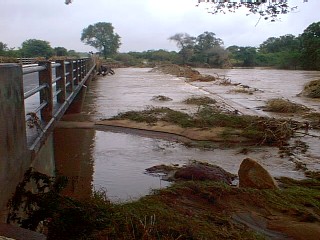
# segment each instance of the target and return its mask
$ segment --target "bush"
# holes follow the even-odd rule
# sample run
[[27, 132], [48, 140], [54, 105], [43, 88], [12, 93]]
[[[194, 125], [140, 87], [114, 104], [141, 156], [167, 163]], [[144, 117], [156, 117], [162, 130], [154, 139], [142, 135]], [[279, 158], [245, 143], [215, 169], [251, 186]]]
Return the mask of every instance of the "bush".
[[307, 97], [314, 98], [320, 98], [320, 80], [314, 80], [306, 84], [302, 93], [302, 95]]
[[268, 100], [266, 105], [264, 109], [267, 111], [281, 113], [293, 113], [304, 112], [309, 110], [308, 108], [300, 104], [293, 103], [288, 100], [280, 99], [272, 99]]

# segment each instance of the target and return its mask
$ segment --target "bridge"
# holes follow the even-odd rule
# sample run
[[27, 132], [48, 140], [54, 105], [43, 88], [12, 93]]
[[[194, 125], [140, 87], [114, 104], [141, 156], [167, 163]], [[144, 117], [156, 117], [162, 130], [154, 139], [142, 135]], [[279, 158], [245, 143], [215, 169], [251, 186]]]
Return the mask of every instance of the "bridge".
[[[24, 65], [12, 63], [0, 64], [0, 179], [0, 222], [4, 222], [7, 214], [6, 205], [8, 201], [14, 192], [17, 185], [23, 178], [25, 172], [31, 167], [37, 168], [36, 170], [47, 174], [51, 174], [48, 165], [54, 165], [53, 155], [50, 149], [45, 145], [52, 145], [52, 132], [56, 124], [66, 112], [78, 112], [81, 108], [81, 103], [86, 91], [86, 85], [94, 78], [96, 65], [92, 58], [50, 61], [42, 61], [35, 64]], [[24, 91], [24, 80], [31, 79], [38, 84], [27, 91]]]

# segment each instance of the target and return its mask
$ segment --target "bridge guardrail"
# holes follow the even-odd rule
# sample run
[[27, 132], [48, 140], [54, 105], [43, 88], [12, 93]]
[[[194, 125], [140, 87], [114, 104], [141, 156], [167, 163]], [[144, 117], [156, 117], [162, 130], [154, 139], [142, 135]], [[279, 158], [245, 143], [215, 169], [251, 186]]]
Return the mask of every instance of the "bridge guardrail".
[[28, 136], [28, 129], [37, 129], [31, 134], [29, 130], [28, 145], [31, 150], [37, 150], [41, 145], [41, 141], [53, 126], [55, 122], [61, 118], [74, 99], [90, 76], [92, 75], [95, 68], [95, 64], [91, 58], [85, 58], [82, 59], [58, 60], [54, 62], [46, 61], [42, 61], [36, 64], [24, 65], [22, 68], [23, 75], [38, 73], [39, 85], [24, 93], [24, 99], [26, 100], [37, 94], [39, 95], [38, 99], [39, 101], [37, 107], [26, 113], [27, 134]]
[[[54, 173], [48, 168], [53, 167], [51, 145], [53, 141], [51, 134], [57, 122], [63, 115], [68, 108], [72, 110], [74, 106], [70, 106], [73, 102], [77, 103], [77, 96], [81, 99], [85, 92], [84, 84], [87, 84], [94, 76], [95, 63], [93, 59], [76, 59], [74, 60], [49, 62], [47, 61], [25, 66], [17, 63], [0, 63], [0, 177], [0, 221], [5, 222], [8, 213], [7, 202], [13, 195], [17, 186], [23, 179], [24, 174], [30, 167], [34, 167], [39, 171], [50, 175]], [[24, 89], [34, 88], [27, 92]], [[27, 126], [35, 125], [33, 129]], [[41, 148], [46, 143], [48, 147]], [[30, 80], [30, 85], [26, 85]]]

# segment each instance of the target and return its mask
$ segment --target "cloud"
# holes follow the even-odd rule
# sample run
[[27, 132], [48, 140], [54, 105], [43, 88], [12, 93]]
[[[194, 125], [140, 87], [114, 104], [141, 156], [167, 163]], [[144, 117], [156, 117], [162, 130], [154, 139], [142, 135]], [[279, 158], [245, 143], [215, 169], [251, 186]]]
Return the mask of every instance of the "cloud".
[[272, 23], [263, 20], [259, 20], [259, 16], [255, 15], [246, 16], [243, 12], [228, 14], [213, 15], [208, 13], [204, 6], [196, 7], [197, 0], [119, 0], [115, 1], [107, 0], [74, 0], [72, 4], [66, 6], [63, 0], [0, 0], [0, 26], [1, 32], [0, 41], [5, 43], [12, 47], [20, 47], [22, 42], [28, 39], [34, 38], [49, 41], [53, 47], [60, 46], [79, 51], [89, 51], [94, 49], [80, 41], [82, 30], [89, 25], [98, 22], [110, 22], [121, 37], [122, 44], [120, 50], [122, 52], [155, 49], [177, 50], [175, 44], [167, 39], [176, 33], [183, 32], [188, 33], [193, 36], [197, 36], [206, 31], [213, 32], [220, 38], [224, 40], [226, 46], [234, 45], [245, 46], [258, 46], [269, 37], [290, 34], [298, 35], [302, 33], [305, 28], [313, 22], [319, 21], [318, 12], [320, 8], [320, 1], [315, 0], [302, 4], [303, 0], [291, 0], [291, 4], [299, 6], [298, 11], [282, 16], [282, 20]]

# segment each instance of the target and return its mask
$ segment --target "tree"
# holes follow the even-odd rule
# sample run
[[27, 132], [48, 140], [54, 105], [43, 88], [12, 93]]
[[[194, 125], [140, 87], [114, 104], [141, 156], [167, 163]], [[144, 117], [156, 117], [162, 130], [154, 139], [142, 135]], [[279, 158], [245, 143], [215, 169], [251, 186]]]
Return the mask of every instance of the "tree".
[[88, 45], [89, 45], [97, 49], [102, 52], [104, 57], [106, 58], [116, 53], [119, 48], [121, 43], [120, 40], [120, 36], [116, 33], [114, 33], [114, 28], [111, 23], [102, 22], [98, 22], [97, 24], [91, 25], [84, 29], [83, 30], [81, 37], [81, 41]]
[[80, 58], [80, 54], [78, 53], [74, 50], [69, 50], [67, 54], [69, 57]]
[[279, 38], [271, 37], [269, 38], [261, 44], [260, 45], [259, 50], [260, 48], [260, 52], [267, 53], [274, 53], [284, 51], [291, 51], [300, 50], [300, 39], [291, 34], [286, 34], [288, 35], [280, 36]]
[[188, 61], [192, 56], [194, 52], [195, 39], [197, 38], [193, 37], [186, 33], [177, 33], [169, 38], [169, 40], [174, 41], [176, 42], [177, 46], [180, 50], [179, 54], [181, 55], [183, 64], [186, 64]]
[[196, 46], [197, 50], [202, 51], [204, 51], [209, 49], [215, 46], [220, 46], [224, 44], [222, 40], [222, 39], [216, 37], [216, 34], [212, 32], [207, 32], [207, 31], [199, 35], [196, 39]]
[[151, 64], [157, 62], [177, 63], [179, 63], [180, 58], [178, 53], [174, 51], [169, 52], [169, 51], [161, 49], [157, 50], [150, 50], [142, 52], [129, 52], [128, 54], [135, 58], [140, 60], [140, 62], [148, 63]]
[[216, 45], [209, 50], [208, 54], [209, 58], [209, 63], [208, 61], [209, 66], [214, 67], [219, 67], [221, 68], [228, 67], [230, 66], [228, 53], [222, 46]]
[[301, 35], [302, 49], [302, 61], [303, 67], [304, 69], [313, 70], [320, 70], [320, 22], [315, 22], [317, 23], [313, 23], [307, 27]]
[[49, 42], [41, 40], [34, 39], [31, 39], [24, 41], [22, 44], [21, 52], [23, 57], [44, 57], [48, 58], [52, 56], [53, 54], [53, 50], [51, 47]]
[[1, 56], [5, 55], [5, 51], [9, 50], [8, 49], [7, 44], [0, 42], [0, 56]]
[[179, 54], [181, 56], [183, 64], [187, 64], [199, 66], [225, 67], [225, 66], [229, 65], [228, 56], [228, 52], [224, 48], [222, 39], [216, 37], [214, 33], [207, 31], [197, 37], [193, 37], [186, 33], [178, 33], [170, 37], [169, 40], [175, 41], [177, 45], [180, 49]]
[[221, 63], [222, 58], [225, 58], [225, 54], [223, 52], [224, 48], [220, 46], [224, 45], [222, 39], [216, 37], [215, 33], [205, 31], [202, 35], [201, 33], [196, 39], [195, 50], [195, 57], [196, 61], [201, 62], [203, 62], [209, 65], [216, 65], [218, 62]]
[[13, 49], [15, 48], [9, 48], [8, 45], [2, 42], [0, 42], [0, 56], [10, 57], [15, 58], [20, 56], [20, 51], [18, 50]]
[[142, 60], [135, 57], [128, 53], [116, 53], [118, 54], [114, 55], [113, 59], [122, 63], [126, 66], [136, 66], [140, 64], [140, 65], [142, 64]]
[[[249, 13], [256, 14], [260, 15], [264, 20], [271, 20], [271, 22], [277, 21], [278, 15], [286, 14], [293, 11], [297, 9], [297, 6], [293, 6], [286, 0], [239, 0], [235, 1], [219, 0], [198, 0], [198, 6], [203, 2], [209, 6], [205, 9], [208, 9], [208, 13], [214, 14], [218, 14], [220, 13], [224, 14], [228, 12], [235, 12], [242, 8], [248, 9]], [[308, 0], [300, 0], [304, 2], [308, 2]]]
[[57, 56], [68, 56], [68, 50], [66, 48], [62, 47], [55, 47], [54, 50], [54, 55]]
[[295, 36], [291, 34], [286, 34], [288, 35], [281, 36], [277, 38], [275, 37], [270, 37], [260, 45], [258, 55], [257, 57], [259, 65], [270, 66], [285, 69], [296, 69], [301, 67], [301, 38]]
[[254, 67], [256, 64], [256, 54], [257, 56], [256, 48], [252, 47], [243, 47], [235, 46], [231, 46], [227, 48], [227, 49], [230, 53], [233, 60], [233, 64], [237, 66], [244, 67]]

